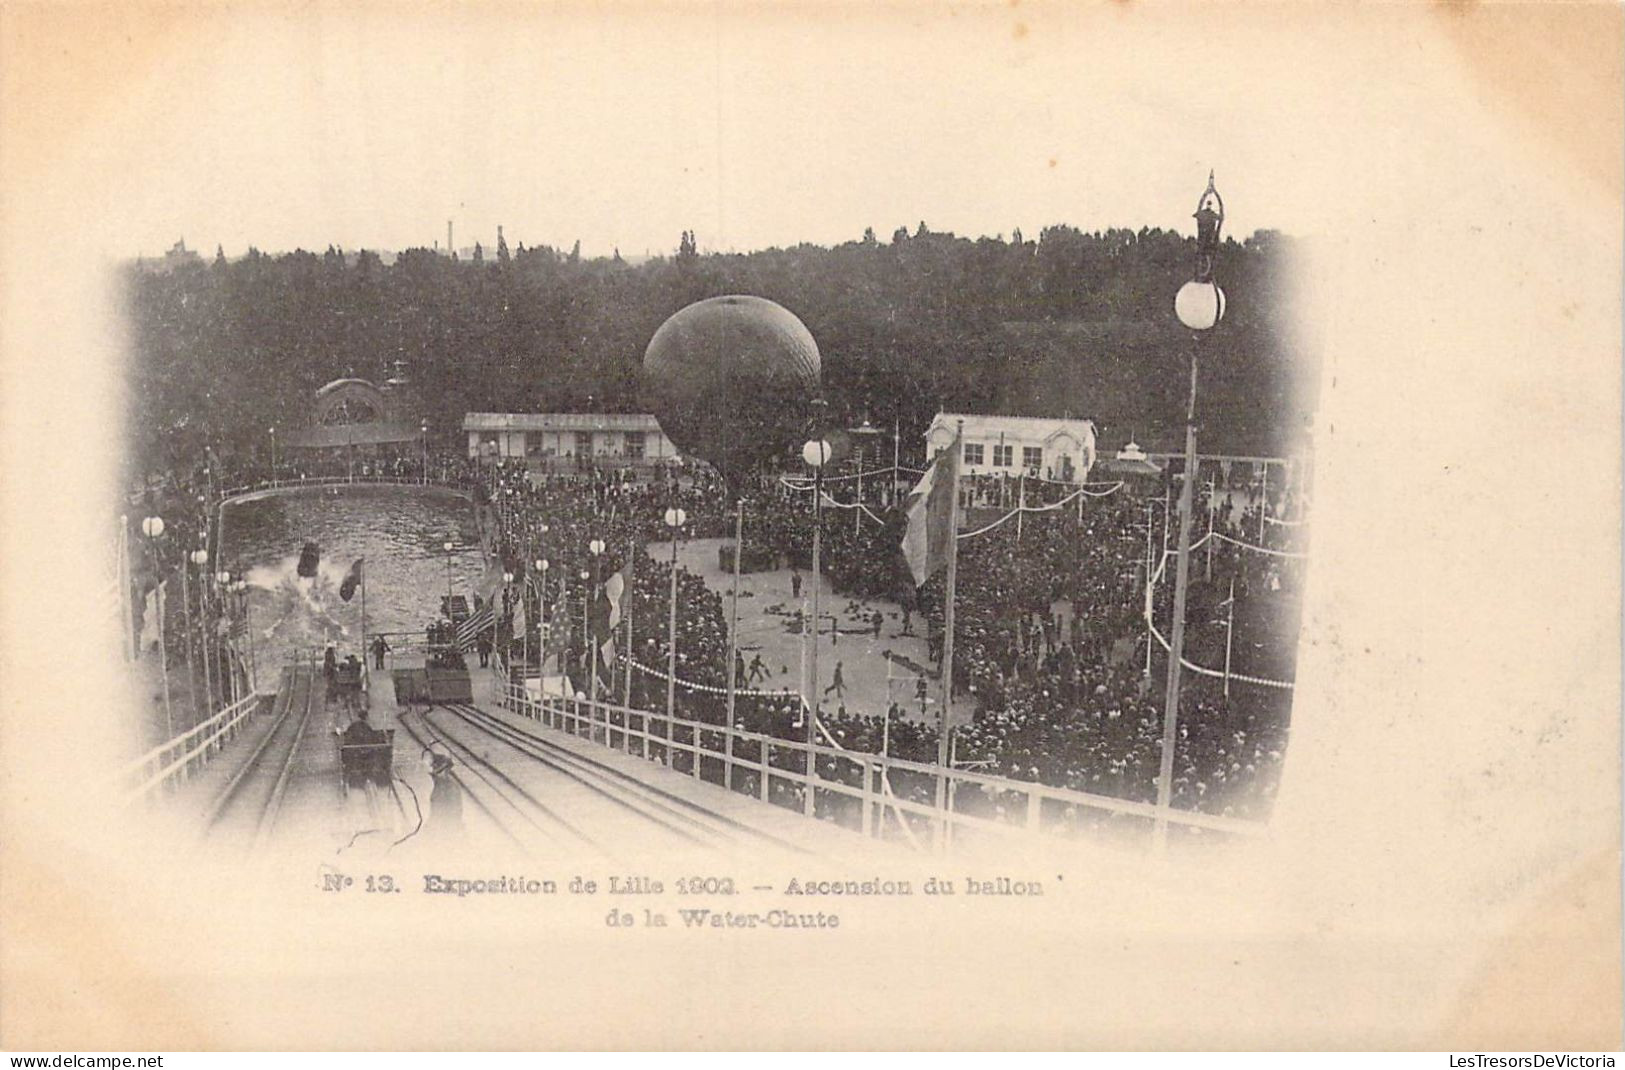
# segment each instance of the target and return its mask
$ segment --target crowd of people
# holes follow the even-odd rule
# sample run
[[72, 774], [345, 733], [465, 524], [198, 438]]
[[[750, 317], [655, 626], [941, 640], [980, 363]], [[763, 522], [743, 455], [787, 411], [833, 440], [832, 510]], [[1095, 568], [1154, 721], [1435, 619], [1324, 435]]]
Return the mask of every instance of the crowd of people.
[[[960, 542], [955, 628], [955, 699], [975, 709], [971, 722], [956, 729], [955, 754], [963, 764], [1002, 776], [1142, 802], [1155, 799], [1161, 752], [1164, 650], [1148, 633], [1145, 617], [1147, 572], [1153, 576], [1158, 632], [1168, 635], [1173, 583], [1164, 527], [1177, 479], [1137, 488], [1090, 487], [1083, 503], [1053, 507], [1076, 488], [1039, 482], [1020, 493], [1030, 512]], [[516, 464], [487, 470], [488, 494], [497, 504], [503, 551], [517, 564], [530, 548], [545, 546], [558, 603], [577, 607], [560, 641], [565, 664], [584, 668], [585, 592], [634, 558], [628, 599], [634, 662], [629, 673], [618, 637], [616, 666], [600, 670], [602, 693], [640, 709], [665, 709], [670, 561], [638, 552], [646, 543], [671, 539], [662, 515], [674, 506], [687, 512], [687, 537], [732, 535], [734, 497], [702, 469], [686, 470], [674, 483], [617, 481], [612, 475], [534, 478]], [[1268, 813], [1286, 743], [1291, 689], [1223, 680], [1185, 673], [1172, 796], [1181, 807], [1254, 819]], [[1277, 488], [1267, 505], [1257, 486], [1229, 486], [1216, 476], [1194, 503], [1196, 538], [1213, 534], [1195, 552], [1187, 653], [1213, 662], [1213, 644], [1224, 645], [1223, 602], [1268, 602], [1266, 617], [1294, 603], [1304, 559], [1260, 553], [1258, 547], [1296, 554], [1302, 543], [1301, 501]], [[854, 522], [855, 482], [831, 483], [823, 512], [822, 565], [838, 593], [860, 599], [885, 599], [921, 616], [933, 662], [941, 665], [944, 618], [942, 574], [915, 591], [899, 551], [904, 524], [889, 479], [871, 479], [862, 501], [869, 509]], [[725, 724], [729, 645], [724, 600], [698, 577], [679, 568], [675, 704], [680, 718]], [[783, 567], [810, 568], [813, 495], [798, 481], [773, 478], [745, 489], [745, 554]], [[842, 747], [900, 757], [927, 763], [937, 760], [937, 728], [900, 710], [857, 710], [839, 702], [819, 715], [822, 728]], [[806, 738], [805, 703], [792, 689], [762, 694], [739, 656], [734, 726], [792, 741]], [[1237, 660], [1237, 675], [1272, 668], [1290, 681], [1290, 651], [1250, 644]], [[979, 509], [995, 520], [1016, 495], [967, 482], [964, 501], [973, 531]], [[594, 538], [606, 544], [596, 561], [587, 549]]]
[[[1154, 800], [1161, 756], [1164, 648], [1146, 627], [1147, 576], [1155, 582], [1150, 602], [1160, 635], [1170, 632], [1177, 477], [1135, 486], [1089, 485], [1080, 504], [1073, 484], [965, 480], [965, 523], [957, 570], [954, 662], [955, 700], [973, 713], [954, 733], [958, 762], [992, 775], [1135, 801]], [[745, 556], [780, 567], [811, 568], [812, 493], [804, 481], [765, 476], [743, 488], [728, 488], [703, 465], [682, 465], [657, 473], [608, 470], [535, 472], [519, 460], [479, 459], [430, 455], [427, 481], [467, 486], [482, 511], [493, 549], [518, 590], [498, 633], [508, 665], [546, 658], [603, 698], [656, 713], [666, 708], [672, 555], [644, 552], [651, 543], [733, 535], [737, 500], [743, 499]], [[1302, 580], [1305, 502], [1300, 494], [1215, 475], [1198, 486], [1186, 658], [1219, 665], [1235, 619], [1270, 621], [1292, 616]], [[1289, 722], [1291, 689], [1185, 673], [1172, 793], [1177, 807], [1249, 818], [1265, 817], [1277, 783]], [[806, 740], [807, 710], [792, 667], [729, 660], [728, 618], [721, 594], [678, 565], [674, 703], [679, 717], [719, 727], [726, 723], [730, 668], [735, 674], [734, 727], [791, 742]], [[913, 473], [870, 477], [860, 500], [855, 480], [830, 481], [822, 514], [822, 568], [838, 594], [890, 602], [919, 622], [938, 672], [944, 655], [944, 577], [939, 573], [916, 591], [899, 550], [905, 523], [898, 503]], [[214, 493], [270, 476], [262, 457], [234, 466], [212, 456], [141, 491], [131, 514], [163, 515], [174, 538], [153, 541], [158, 576], [201, 543]], [[840, 695], [820, 711], [820, 734], [840, 747], [927, 763], [937, 761], [937, 725], [902, 708], [854, 709]], [[403, 453], [393, 458], [280, 464], [276, 478], [377, 476], [411, 482], [426, 478], [422, 459]], [[1236, 649], [1236, 676], [1274, 674], [1289, 684], [1293, 625]], [[593, 604], [604, 581], [619, 572], [627, 581], [612, 661], [602, 658]], [[666, 522], [674, 508], [686, 514], [679, 530]], [[536, 624], [545, 614], [552, 624], [545, 643]], [[995, 524], [1019, 503], [1028, 511]]]

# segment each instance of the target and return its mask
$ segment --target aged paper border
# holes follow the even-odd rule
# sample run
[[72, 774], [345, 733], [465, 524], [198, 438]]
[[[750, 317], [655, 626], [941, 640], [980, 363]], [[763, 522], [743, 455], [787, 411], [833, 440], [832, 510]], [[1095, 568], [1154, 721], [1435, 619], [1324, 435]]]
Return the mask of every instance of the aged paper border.
[[[658, 7], [667, 16], [798, 19], [907, 42], [938, 19], [966, 19], [1031, 57], [1089, 54], [1135, 26], [1153, 26], [1144, 60], [1176, 99], [1186, 93], [1278, 148], [1282, 186], [1325, 201], [1307, 332], [1326, 353], [1318, 448], [1316, 551], [1287, 784], [1269, 843], [1195, 864], [1122, 863], [1090, 857], [1005, 860], [1006, 871], [1056, 877], [1042, 904], [864, 904], [838, 937], [612, 940], [591, 911], [412, 904], [383, 913], [316, 902], [274, 884], [172, 864], [150, 833], [109, 817], [102, 771], [115, 756], [120, 682], [85, 607], [117, 429], [119, 329], [103, 282], [120, 223], [145, 211], [116, 173], [142, 163], [144, 122], [209, 106], [197, 61], [251, 18], [289, 19], [315, 42], [346, 17], [386, 18], [427, 48], [466, 21], [536, 18], [519, 5], [7, 4], [0, 8], [0, 196], [4, 429], [0, 681], [0, 1047], [14, 1048], [1005, 1047], [1322, 1047], [1617, 1048], [1620, 1044], [1619, 742], [1621, 15], [1616, 5], [1048, 5]], [[658, 9], [572, 6], [571, 17], [637, 20]], [[1192, 49], [1235, 56], [1220, 77]], [[267, 107], [321, 107], [319, 93]]]

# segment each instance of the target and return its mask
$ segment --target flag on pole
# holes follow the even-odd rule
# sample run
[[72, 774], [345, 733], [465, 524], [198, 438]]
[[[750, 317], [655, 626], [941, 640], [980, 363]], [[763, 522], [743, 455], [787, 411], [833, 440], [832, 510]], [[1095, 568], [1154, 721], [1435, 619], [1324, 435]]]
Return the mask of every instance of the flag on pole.
[[494, 631], [496, 623], [494, 608], [488, 604], [458, 624], [456, 631], [456, 642], [459, 650], [465, 653], [474, 648], [479, 636], [486, 631]]
[[144, 604], [139, 641], [139, 649], [144, 650], [153, 649], [163, 642], [162, 630], [166, 581], [159, 584], [147, 593]]
[[364, 558], [358, 558], [354, 562], [340, 585], [339, 594], [342, 600], [346, 602], [350, 601], [363, 580], [363, 568]]
[[905, 501], [907, 523], [902, 548], [917, 587], [921, 585], [947, 564], [951, 535], [951, 515], [961, 443], [957, 437], [949, 447], [940, 451]]
[[592, 608], [591, 620], [593, 636], [598, 640], [599, 657], [604, 666], [612, 666], [614, 662], [616, 633], [622, 619], [622, 607], [625, 592], [628, 586], [627, 565], [610, 577], [600, 587]]

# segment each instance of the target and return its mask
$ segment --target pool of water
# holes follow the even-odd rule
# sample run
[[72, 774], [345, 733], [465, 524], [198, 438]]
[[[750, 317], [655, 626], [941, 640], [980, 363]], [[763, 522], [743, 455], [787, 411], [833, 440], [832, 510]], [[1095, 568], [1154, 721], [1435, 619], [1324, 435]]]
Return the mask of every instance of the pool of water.
[[[250, 612], [262, 681], [267, 668], [283, 664], [295, 653], [335, 641], [341, 654], [360, 652], [363, 594], [358, 590], [348, 602], [341, 597], [341, 583], [357, 559], [364, 559], [366, 631], [419, 631], [438, 614], [447, 587], [471, 600], [485, 569], [472, 505], [464, 498], [437, 491], [400, 487], [352, 487], [305, 490], [250, 498], [225, 507], [220, 558], [225, 568], [248, 579]], [[306, 579], [296, 572], [302, 548], [308, 541], [321, 548], [317, 574]], [[443, 547], [448, 540], [454, 545], [450, 555]]]

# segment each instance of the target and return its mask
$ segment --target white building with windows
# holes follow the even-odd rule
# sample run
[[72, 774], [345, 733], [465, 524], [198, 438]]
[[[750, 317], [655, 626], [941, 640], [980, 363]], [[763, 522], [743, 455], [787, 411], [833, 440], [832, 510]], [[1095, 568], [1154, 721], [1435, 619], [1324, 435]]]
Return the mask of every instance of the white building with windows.
[[951, 444], [959, 425], [963, 421], [962, 473], [970, 475], [1026, 475], [1066, 482], [1084, 482], [1096, 460], [1096, 431], [1092, 420], [943, 413], [936, 415], [925, 436], [927, 458]]
[[644, 414], [549, 413], [545, 414], [467, 413], [463, 421], [470, 459], [524, 458], [534, 467], [550, 469], [581, 468], [593, 466], [632, 467], [669, 463], [679, 459], [676, 448], [664, 434], [655, 416]]

